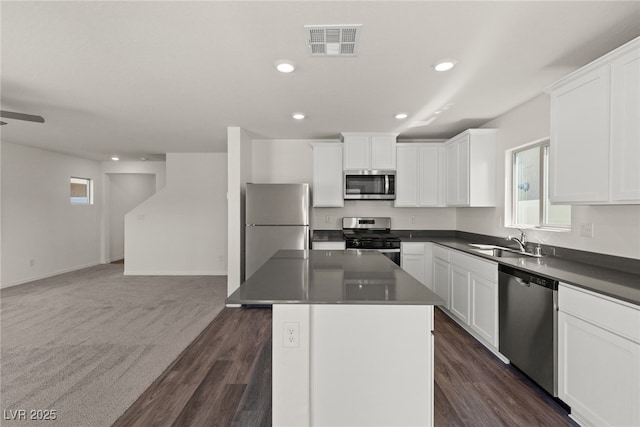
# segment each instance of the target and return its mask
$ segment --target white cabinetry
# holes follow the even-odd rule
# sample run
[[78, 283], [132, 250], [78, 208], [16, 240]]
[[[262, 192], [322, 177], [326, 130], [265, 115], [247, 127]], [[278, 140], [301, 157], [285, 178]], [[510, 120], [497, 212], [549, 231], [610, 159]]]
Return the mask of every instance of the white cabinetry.
[[432, 243], [426, 242], [403, 242], [401, 245], [401, 265], [404, 270], [431, 290], [433, 290], [432, 271]]
[[448, 314], [482, 343], [493, 352], [498, 354], [498, 267], [497, 263], [455, 250], [449, 250], [434, 244], [433, 251], [433, 272], [435, 293], [447, 301], [445, 308]]
[[572, 408], [571, 416], [585, 426], [640, 426], [640, 340], [640, 306], [628, 303], [572, 286], [561, 283], [559, 287], [558, 346], [558, 396]]
[[342, 133], [344, 146], [344, 161], [343, 166], [344, 170], [396, 170], [396, 134], [384, 133], [362, 133], [346, 132]]
[[452, 262], [450, 268], [451, 279], [450, 284], [451, 291], [450, 300], [450, 310], [453, 315], [457, 316], [459, 320], [468, 325], [469, 323], [470, 301], [470, 295], [469, 272], [466, 268]]
[[319, 242], [312, 242], [312, 250], [346, 250], [346, 243], [343, 241], [321, 241]]
[[436, 245], [433, 248], [433, 291], [445, 301], [443, 308], [449, 311], [450, 305], [450, 300], [449, 296], [450, 290], [450, 271], [449, 250]]
[[490, 279], [483, 275], [473, 272], [470, 275], [471, 303], [471, 309], [470, 328], [485, 342], [496, 351], [498, 350], [498, 316], [499, 312], [498, 301], [498, 285], [497, 270], [495, 266], [489, 266], [490, 274], [495, 277]]
[[611, 134], [612, 141], [611, 148], [612, 161], [611, 166], [611, 203], [640, 203], [640, 130], [640, 46], [612, 62], [611, 68], [612, 111]]
[[342, 169], [343, 155], [343, 143], [312, 143], [313, 155], [313, 182], [312, 195], [314, 207], [344, 207], [343, 171]]
[[444, 163], [439, 162], [444, 156], [444, 148], [442, 144], [426, 143], [402, 143], [397, 145], [396, 196], [394, 207], [423, 207], [444, 206]]
[[639, 37], [557, 82], [548, 89], [551, 95], [551, 109], [550, 198], [553, 203], [584, 204], [607, 204], [640, 203], [640, 172], [637, 166], [640, 155], [640, 58], [640, 39]]
[[446, 206], [495, 206], [496, 133], [495, 129], [470, 129], [445, 142], [446, 152]]

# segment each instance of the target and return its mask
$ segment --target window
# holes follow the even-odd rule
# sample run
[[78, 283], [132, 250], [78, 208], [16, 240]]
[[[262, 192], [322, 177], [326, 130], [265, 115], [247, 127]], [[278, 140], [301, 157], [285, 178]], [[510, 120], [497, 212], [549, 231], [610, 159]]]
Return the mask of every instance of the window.
[[512, 163], [513, 173], [512, 204], [511, 221], [513, 226], [524, 228], [570, 228], [571, 212], [571, 205], [551, 205], [549, 198], [549, 138], [541, 141], [513, 151]]
[[93, 184], [91, 179], [72, 177], [70, 179], [70, 200], [72, 204], [93, 204]]

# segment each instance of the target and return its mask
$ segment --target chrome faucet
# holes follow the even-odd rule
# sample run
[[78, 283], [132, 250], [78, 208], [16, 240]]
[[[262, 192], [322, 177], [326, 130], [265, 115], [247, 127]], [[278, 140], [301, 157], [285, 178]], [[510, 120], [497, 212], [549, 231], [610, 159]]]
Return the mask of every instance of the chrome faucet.
[[526, 252], [525, 243], [526, 245], [526, 237], [525, 233], [522, 229], [518, 229], [520, 232], [520, 238], [518, 238], [514, 236], [509, 235], [507, 238], [508, 241], [515, 241], [518, 245], [521, 252]]

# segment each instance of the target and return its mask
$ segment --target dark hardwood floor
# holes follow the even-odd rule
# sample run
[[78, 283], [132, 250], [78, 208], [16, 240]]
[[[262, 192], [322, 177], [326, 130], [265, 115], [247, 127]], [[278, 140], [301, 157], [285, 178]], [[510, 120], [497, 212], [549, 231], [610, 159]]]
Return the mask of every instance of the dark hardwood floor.
[[[250, 426], [270, 425], [271, 394], [270, 385], [271, 380], [270, 369], [271, 309], [225, 308], [198, 337], [137, 400], [113, 425], [118, 427], [181, 426], [216, 426], [245, 425]], [[244, 420], [248, 420], [246, 424], [238, 424]], [[239, 421], [234, 421], [237, 412]], [[260, 416], [264, 418], [265, 422], [259, 421]]]
[[520, 426], [577, 426], [568, 416], [566, 411], [549, 395], [517, 369], [503, 363], [481, 344], [440, 310], [435, 309], [435, 387], [434, 422], [435, 426]]
[[[120, 418], [113, 426], [270, 426], [271, 419], [271, 310], [262, 308], [244, 308], [240, 309], [225, 309]], [[515, 368], [505, 365], [442, 312], [435, 310], [435, 426], [576, 426], [557, 402]]]

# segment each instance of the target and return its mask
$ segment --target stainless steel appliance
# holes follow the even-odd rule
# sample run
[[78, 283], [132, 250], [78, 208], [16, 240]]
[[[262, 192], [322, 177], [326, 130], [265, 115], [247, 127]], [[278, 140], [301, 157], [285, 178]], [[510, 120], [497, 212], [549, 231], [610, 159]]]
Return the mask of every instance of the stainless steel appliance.
[[245, 280], [261, 267], [274, 253], [281, 249], [309, 249], [309, 184], [247, 184], [246, 194], [245, 217]]
[[367, 170], [348, 170], [344, 172], [344, 199], [361, 200], [361, 199], [370, 200], [395, 200], [395, 171]]
[[557, 396], [557, 281], [503, 265], [499, 265], [499, 351], [513, 364], [553, 396]]
[[385, 217], [344, 217], [342, 221], [343, 227], [343, 233], [346, 243], [346, 250], [379, 251], [398, 265], [400, 265], [400, 239], [391, 233], [391, 218]]

